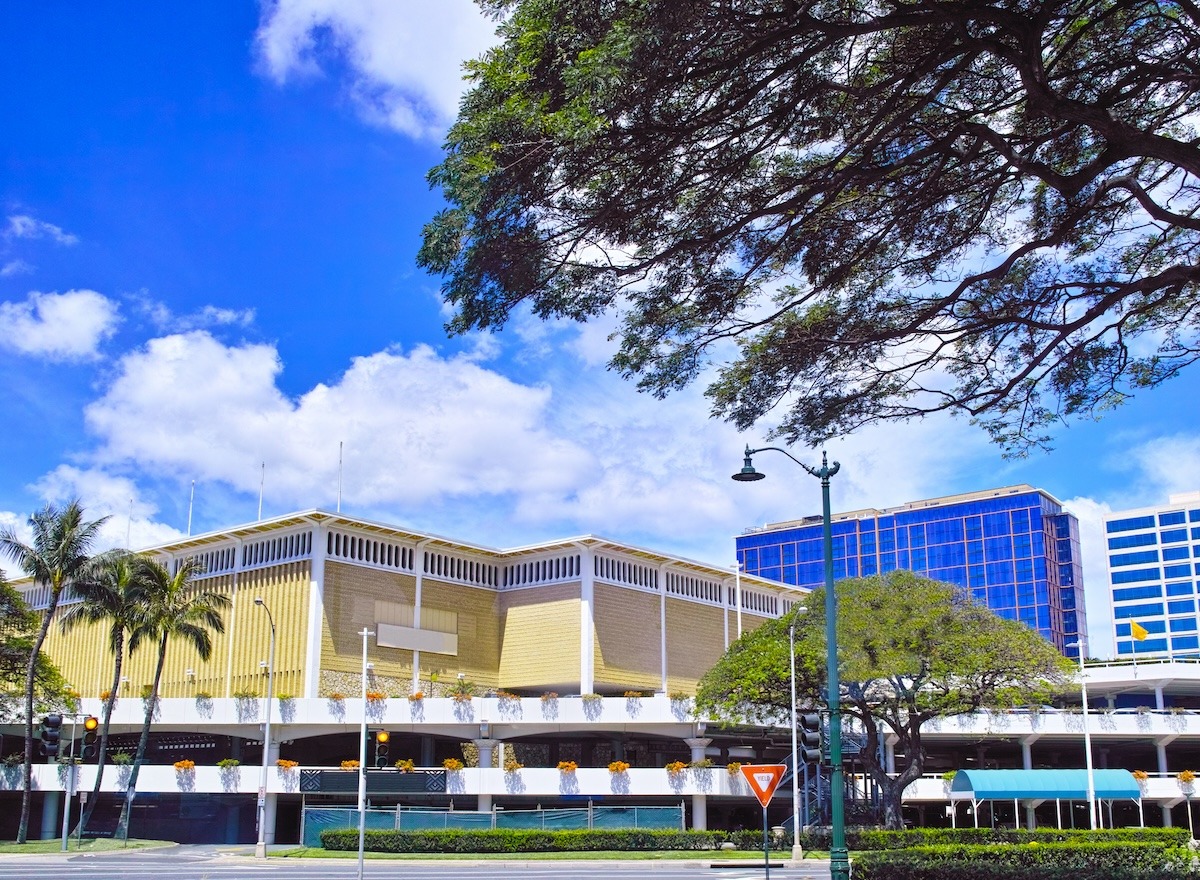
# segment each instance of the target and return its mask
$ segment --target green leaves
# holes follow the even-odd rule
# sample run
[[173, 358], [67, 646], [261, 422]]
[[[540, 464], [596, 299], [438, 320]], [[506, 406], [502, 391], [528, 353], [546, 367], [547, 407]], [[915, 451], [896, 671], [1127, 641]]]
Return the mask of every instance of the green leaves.
[[[1005, 709], [1020, 705], [1045, 703], [1071, 679], [1075, 667], [1046, 641], [1025, 625], [998, 617], [985, 607], [975, 605], [955, 587], [900, 570], [881, 576], [843, 580], [837, 584], [837, 633], [842, 712], [860, 725], [867, 742], [860, 756], [885, 793], [889, 823], [898, 822], [902, 789], [922, 772], [921, 724], [933, 718], [972, 712], [980, 708]], [[787, 716], [791, 709], [788, 631], [792, 617], [769, 621], [738, 639], [702, 680], [697, 693], [697, 710], [732, 720], [759, 721]], [[825, 705], [826, 657], [824, 590], [813, 591], [806, 599], [808, 611], [796, 617], [796, 681], [799, 706]], [[908, 756], [910, 764], [895, 778], [883, 772], [876, 755], [881, 725], [895, 740], [896, 752]]]
[[1200, 276], [1200, 152], [1194, 130], [1200, 107], [1194, 60], [1200, 53], [1200, 25], [1179, 4], [1106, 0], [981, 7], [965, 0], [928, 6], [652, 0], [486, 0], [485, 7], [504, 14], [501, 44], [468, 67], [473, 84], [431, 179], [452, 205], [426, 227], [420, 263], [445, 277], [443, 292], [457, 310], [450, 329], [500, 328], [521, 302], [543, 317], [587, 318], [620, 305], [624, 319], [613, 366], [652, 394], [666, 394], [698, 376], [712, 347], [734, 337], [745, 344], [709, 390], [714, 413], [745, 428], [770, 414], [787, 442], [811, 445], [871, 423], [949, 410], [974, 419], [1013, 456], [1048, 443], [1051, 426], [1070, 416], [1090, 417], [1179, 372], [1200, 353], [1196, 305]]

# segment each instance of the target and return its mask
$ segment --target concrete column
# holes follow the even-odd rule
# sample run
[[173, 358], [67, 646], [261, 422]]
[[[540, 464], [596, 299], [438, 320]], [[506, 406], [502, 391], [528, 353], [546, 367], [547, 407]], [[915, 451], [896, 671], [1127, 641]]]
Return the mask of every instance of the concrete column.
[[[692, 830], [707, 830], [707, 797], [703, 794], [696, 794], [692, 796], [693, 820]], [[706, 747], [713, 741], [709, 738], [700, 737], [698, 738], [689, 738], [684, 740], [691, 750], [691, 760], [695, 762], [702, 761], [706, 756]]]
[[[423, 599], [423, 581], [425, 553], [425, 546], [428, 542], [427, 538], [417, 543], [414, 555], [414, 575], [415, 583], [413, 628], [419, 630], [421, 626], [421, 618]], [[415, 693], [421, 690], [420, 679], [420, 651], [415, 649], [412, 653], [412, 692]]]
[[658, 571], [660, 599], [660, 656], [661, 678], [661, 690], [664, 694], [669, 692], [668, 671], [667, 620], [666, 607], [667, 583], [667, 571], [669, 563], [660, 566]]
[[[278, 793], [268, 791], [265, 796], [263, 821], [265, 830], [265, 843], [269, 845], [275, 843], [276, 831], [276, 817]], [[275, 767], [279, 757], [279, 744], [277, 740], [268, 744], [268, 768]], [[269, 773], [274, 772], [269, 769]]]
[[319, 695], [321, 652], [322, 624], [324, 619], [323, 606], [324, 580], [328, 533], [324, 525], [314, 524], [312, 528], [312, 548], [307, 623], [308, 631], [305, 652], [304, 683], [303, 693], [306, 697], [315, 698]]
[[1163, 687], [1161, 684], [1156, 686], [1154, 690], [1156, 707], [1159, 711], [1165, 709]]
[[57, 790], [47, 790], [44, 794], [42, 809], [42, 815], [40, 839], [45, 840], [52, 840], [60, 836], [59, 828], [61, 819], [61, 792]]
[[[481, 771], [492, 767], [494, 751], [500, 741], [494, 739], [486, 738], [484, 739], [474, 739], [473, 742], [478, 750], [479, 760], [479, 767]], [[491, 811], [492, 807], [492, 797], [490, 793], [481, 792], [477, 796], [477, 809], [482, 812]]]
[[895, 739], [891, 737], [886, 737], [884, 743], [885, 769], [887, 773], [892, 774], [896, 773], [895, 756]]
[[[1155, 743], [1158, 771], [1164, 774], [1168, 772], [1168, 763], [1166, 751], [1166, 742], [1160, 741]], [[1162, 823], [1164, 827], [1171, 827], [1172, 825], [1170, 808], [1165, 805], [1161, 805], [1162, 819]]]
[[580, 601], [580, 654], [579, 658], [580, 686], [580, 694], [594, 693], [594, 652], [595, 648], [594, 627], [594, 559], [590, 548], [579, 544], [581, 558]]

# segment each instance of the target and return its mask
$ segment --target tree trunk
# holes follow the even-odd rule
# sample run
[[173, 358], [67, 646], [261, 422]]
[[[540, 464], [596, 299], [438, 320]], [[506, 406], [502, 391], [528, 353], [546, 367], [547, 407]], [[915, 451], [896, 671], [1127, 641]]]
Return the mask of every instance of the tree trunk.
[[118, 839], [127, 840], [132, 806], [136, 792], [136, 785], [140, 767], [143, 761], [153, 718], [157, 703], [159, 686], [164, 665], [167, 645], [167, 636], [165, 632], [160, 641], [159, 652], [153, 684], [146, 708], [145, 717], [134, 760], [122, 810], [115, 835]]
[[53, 617], [61, 591], [61, 586], [54, 586], [51, 591], [50, 603], [44, 613], [43, 619], [31, 651], [27, 671], [25, 694], [25, 751], [22, 806], [16, 843], [22, 844], [27, 842], [32, 790], [33, 726], [34, 690], [36, 677], [37, 661]]
[[80, 838], [90, 819], [99, 799], [106, 762], [107, 745], [110, 731], [111, 717], [117, 699], [123, 661], [124, 645], [124, 630], [117, 637], [113, 682], [108, 698], [105, 703], [97, 757], [97, 768], [93, 794], [86, 805], [75, 830], [76, 835]]

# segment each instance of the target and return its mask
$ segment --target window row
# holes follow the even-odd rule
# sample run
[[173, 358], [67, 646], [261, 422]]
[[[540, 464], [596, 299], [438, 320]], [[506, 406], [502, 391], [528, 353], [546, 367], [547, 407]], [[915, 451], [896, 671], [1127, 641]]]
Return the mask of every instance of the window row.
[[508, 587], [580, 578], [581, 573], [580, 555], [576, 554], [555, 557], [513, 564], [505, 566], [503, 573], [503, 586]]

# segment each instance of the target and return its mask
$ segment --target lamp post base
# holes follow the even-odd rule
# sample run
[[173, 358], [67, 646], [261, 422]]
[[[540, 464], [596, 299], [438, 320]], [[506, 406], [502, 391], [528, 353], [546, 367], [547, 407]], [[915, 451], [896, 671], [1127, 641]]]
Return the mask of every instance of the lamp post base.
[[265, 842], [257, 842], [255, 850], [255, 858], [260, 859], [266, 859], [266, 846]]
[[803, 847], [798, 843], [793, 843], [792, 850], [791, 859], [796, 862], [802, 861], [804, 857]]
[[849, 880], [851, 874], [851, 870], [848, 852], [845, 848], [838, 850], [831, 850], [830, 855], [830, 874], [831, 880]]

